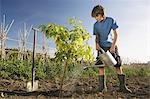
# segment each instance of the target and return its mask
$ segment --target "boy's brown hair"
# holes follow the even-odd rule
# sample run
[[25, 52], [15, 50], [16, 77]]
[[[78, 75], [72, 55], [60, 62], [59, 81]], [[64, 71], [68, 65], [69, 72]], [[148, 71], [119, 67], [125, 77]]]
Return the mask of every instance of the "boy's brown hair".
[[98, 16], [99, 14], [103, 16], [104, 16], [104, 8], [100, 5], [98, 5], [94, 7], [92, 11], [91, 16], [94, 17]]

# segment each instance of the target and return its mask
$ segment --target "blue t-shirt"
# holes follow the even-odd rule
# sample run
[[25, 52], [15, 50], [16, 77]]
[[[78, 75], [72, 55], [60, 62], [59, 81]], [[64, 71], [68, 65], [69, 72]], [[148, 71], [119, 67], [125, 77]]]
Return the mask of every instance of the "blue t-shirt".
[[111, 31], [112, 28], [114, 30], [118, 28], [118, 26], [114, 20], [114, 19], [110, 17], [106, 17], [105, 19], [100, 22], [97, 21], [94, 25], [93, 34], [94, 35], [99, 34], [100, 38], [100, 42], [99, 40], [100, 43], [99, 43], [101, 47], [111, 47], [112, 43], [112, 42], [108, 40], [108, 37]]

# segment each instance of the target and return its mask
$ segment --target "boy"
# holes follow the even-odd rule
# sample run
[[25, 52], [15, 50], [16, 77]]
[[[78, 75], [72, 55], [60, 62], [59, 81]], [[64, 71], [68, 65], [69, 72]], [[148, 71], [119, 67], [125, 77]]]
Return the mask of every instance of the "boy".
[[[120, 91], [124, 92], [128, 92], [131, 93], [131, 90], [126, 87], [125, 82], [125, 76], [122, 71], [121, 62], [121, 61], [120, 57], [118, 53], [118, 49], [116, 45], [116, 41], [117, 41], [118, 34], [116, 30], [118, 27], [118, 26], [114, 20], [112, 19], [114, 18], [109, 17], [105, 17], [104, 12], [104, 8], [100, 5], [98, 5], [94, 7], [92, 11], [91, 16], [95, 18], [97, 22], [94, 25], [93, 35], [96, 35], [96, 40], [95, 38], [96, 44], [96, 50], [98, 51], [98, 55], [99, 55], [101, 47], [104, 51], [105, 51], [109, 50], [115, 59], [116, 59], [117, 63], [114, 67], [116, 68], [116, 71], [118, 75], [118, 80], [119, 78], [120, 86], [119, 84]], [[99, 92], [102, 93], [107, 91], [105, 77], [105, 72], [104, 67], [100, 67], [99, 70]], [[108, 42], [108, 38], [111, 30], [113, 30], [114, 36], [113, 40], [111, 41], [113, 42], [109, 41]], [[97, 57], [97, 60], [95, 64], [96, 65], [100, 65], [102, 62]]]

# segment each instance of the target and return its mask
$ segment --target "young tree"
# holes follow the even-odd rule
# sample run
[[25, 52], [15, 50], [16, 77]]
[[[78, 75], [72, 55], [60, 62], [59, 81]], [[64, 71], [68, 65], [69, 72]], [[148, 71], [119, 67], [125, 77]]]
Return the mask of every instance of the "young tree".
[[81, 21], [74, 18], [71, 18], [67, 20], [72, 27], [68, 28], [63, 26], [59, 26], [55, 24], [49, 24], [48, 26], [42, 25], [41, 26], [42, 31], [46, 36], [48, 38], [53, 38], [55, 42], [56, 46], [57, 52], [55, 53], [57, 61], [61, 62], [60, 61], [65, 63], [64, 67], [64, 71], [63, 76], [61, 80], [60, 91], [60, 95], [58, 96], [61, 96], [62, 92], [61, 92], [65, 75], [67, 70], [68, 65], [73, 63], [77, 61], [83, 60], [84, 61], [93, 61], [94, 57], [92, 53], [92, 49], [88, 44], [88, 40], [90, 39], [90, 35], [86, 31], [81, 24], [83, 23]]

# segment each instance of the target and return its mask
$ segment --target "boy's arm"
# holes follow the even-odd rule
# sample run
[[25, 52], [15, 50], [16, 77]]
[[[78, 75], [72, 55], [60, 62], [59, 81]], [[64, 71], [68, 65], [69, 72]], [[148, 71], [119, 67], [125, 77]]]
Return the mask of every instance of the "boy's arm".
[[113, 42], [111, 48], [110, 47], [110, 52], [113, 52], [111, 53], [115, 52], [115, 48], [117, 39], [118, 38], [118, 34], [116, 30], [113, 30], [114, 36]]
[[95, 41], [96, 43], [96, 50], [100, 50], [100, 46], [99, 43], [100, 39], [99, 35], [96, 35]]

